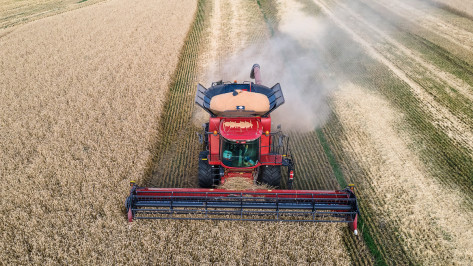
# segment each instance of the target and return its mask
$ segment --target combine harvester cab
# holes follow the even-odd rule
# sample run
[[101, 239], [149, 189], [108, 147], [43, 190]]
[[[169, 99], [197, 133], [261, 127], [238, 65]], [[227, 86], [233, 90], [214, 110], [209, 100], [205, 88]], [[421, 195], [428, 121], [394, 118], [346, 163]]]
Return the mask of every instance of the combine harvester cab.
[[[260, 65], [254, 64], [250, 76], [255, 82], [234, 83], [226, 82], [214, 82], [209, 90], [198, 83], [195, 102], [211, 115], [209, 121], [203, 125], [204, 132], [199, 137], [204, 149], [199, 155], [198, 172], [200, 188], [153, 188], [139, 187], [132, 181], [130, 195], [125, 202], [129, 221], [136, 219], [234, 220], [300, 222], [346, 222], [357, 235], [357, 219], [359, 212], [353, 184], [343, 190], [326, 191], [322, 190], [292, 190], [294, 178], [295, 163], [288, 146], [289, 138], [282, 133], [279, 125], [276, 131], [272, 131], [270, 113], [284, 103], [284, 96], [278, 83], [271, 88], [261, 85]], [[237, 190], [215, 189], [216, 186], [224, 184], [227, 179], [233, 177], [246, 178], [255, 183], [262, 183], [274, 189]], [[283, 169], [287, 172], [286, 189], [280, 190]]]

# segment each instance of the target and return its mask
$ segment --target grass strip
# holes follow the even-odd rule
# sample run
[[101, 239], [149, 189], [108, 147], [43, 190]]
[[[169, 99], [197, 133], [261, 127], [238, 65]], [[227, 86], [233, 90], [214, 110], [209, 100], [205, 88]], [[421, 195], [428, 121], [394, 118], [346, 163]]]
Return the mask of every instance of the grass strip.
[[331, 150], [327, 140], [321, 128], [317, 128], [316, 131], [317, 137], [322, 145], [324, 151], [332, 168], [337, 181], [342, 188], [346, 187], [347, 183], [343, 175], [343, 173], [334, 155]]
[[270, 32], [270, 36], [273, 37], [277, 31], [278, 26], [277, 21], [278, 23], [277, 19], [275, 15], [277, 13], [277, 9], [273, 3], [272, 4], [272, 0], [257, 0], [257, 3], [264, 18], [264, 20]]
[[375, 265], [388, 265], [377, 245], [370, 231], [369, 226], [365, 226], [365, 222], [362, 215], [358, 215], [358, 228], [360, 228], [361, 229], [363, 238], [370, 252], [370, 253], [374, 258]]
[[[361, 229], [361, 234], [370, 252], [370, 254], [374, 257], [375, 265], [388, 265], [384, 258], [375, 241], [370, 231], [369, 226], [365, 226], [365, 222], [362, 215], [358, 215], [358, 228]], [[346, 187], [347, 183], [344, 177], [342, 170], [333, 153], [322, 129], [316, 129], [317, 136], [320, 142], [332, 168], [335, 175], [337, 181], [342, 188]]]

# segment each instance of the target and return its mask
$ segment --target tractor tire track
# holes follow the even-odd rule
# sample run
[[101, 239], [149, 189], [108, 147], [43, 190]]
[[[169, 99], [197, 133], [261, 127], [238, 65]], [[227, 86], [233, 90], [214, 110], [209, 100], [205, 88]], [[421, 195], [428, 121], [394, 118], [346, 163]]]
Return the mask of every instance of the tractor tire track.
[[320, 143], [314, 133], [301, 133], [291, 132], [291, 145], [297, 164], [297, 182], [295, 183], [296, 189], [316, 189], [327, 190], [340, 189], [337, 183], [331, 167]]

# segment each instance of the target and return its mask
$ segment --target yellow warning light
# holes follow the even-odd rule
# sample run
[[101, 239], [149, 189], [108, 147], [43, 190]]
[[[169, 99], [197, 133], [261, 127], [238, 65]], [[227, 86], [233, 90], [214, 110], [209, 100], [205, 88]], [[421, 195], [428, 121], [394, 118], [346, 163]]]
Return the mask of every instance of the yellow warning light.
[[355, 185], [353, 184], [348, 184], [348, 188], [354, 192], [355, 190]]
[[265, 134], [267, 136], [269, 136], [269, 131], [266, 131]]
[[218, 135], [218, 131], [215, 130], [213, 133], [215, 137], [216, 136]]

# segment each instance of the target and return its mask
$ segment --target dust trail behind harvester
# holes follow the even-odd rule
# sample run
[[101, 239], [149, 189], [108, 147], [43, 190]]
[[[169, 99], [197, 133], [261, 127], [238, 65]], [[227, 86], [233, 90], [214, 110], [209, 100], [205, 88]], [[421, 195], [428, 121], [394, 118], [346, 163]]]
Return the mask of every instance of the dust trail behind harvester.
[[[281, 3], [279, 27], [275, 35], [264, 43], [249, 47], [225, 62], [220, 70], [223, 80], [250, 80], [248, 71], [254, 63], [258, 63], [262, 68], [262, 79], [264, 84], [270, 87], [279, 82], [284, 89], [286, 102], [279, 111], [272, 114], [276, 124], [281, 123], [284, 127], [300, 131], [309, 131], [324, 124], [330, 112], [327, 102], [329, 96], [345, 78], [339, 73], [335, 73], [330, 68], [330, 63], [335, 60], [339, 65], [355, 56], [356, 52], [352, 51], [348, 45], [342, 42], [331, 32], [330, 28], [335, 26], [322, 16], [316, 17], [304, 13], [302, 4], [296, 3]], [[336, 52], [327, 53], [328, 49]], [[329, 54], [337, 54], [335, 58]]]

